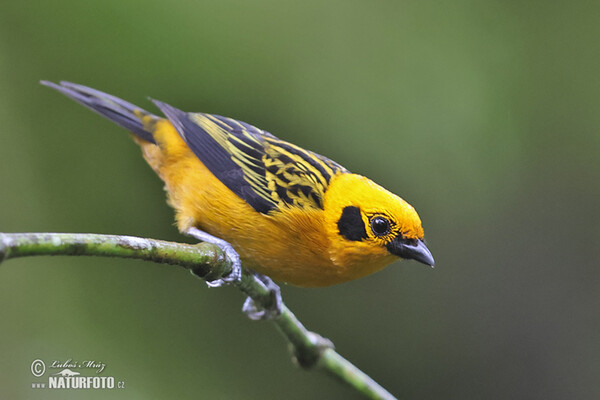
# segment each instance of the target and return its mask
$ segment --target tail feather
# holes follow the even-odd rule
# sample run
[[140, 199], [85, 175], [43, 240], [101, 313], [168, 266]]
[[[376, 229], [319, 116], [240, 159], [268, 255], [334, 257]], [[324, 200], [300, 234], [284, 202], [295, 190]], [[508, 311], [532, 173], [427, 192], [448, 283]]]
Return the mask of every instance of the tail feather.
[[152, 133], [146, 130], [142, 121], [142, 117], [147, 116], [157, 120], [160, 118], [137, 106], [116, 97], [94, 89], [85, 86], [63, 81], [58, 84], [47, 81], [41, 81], [40, 83], [56, 90], [130, 131], [142, 139], [152, 143], [156, 143]]

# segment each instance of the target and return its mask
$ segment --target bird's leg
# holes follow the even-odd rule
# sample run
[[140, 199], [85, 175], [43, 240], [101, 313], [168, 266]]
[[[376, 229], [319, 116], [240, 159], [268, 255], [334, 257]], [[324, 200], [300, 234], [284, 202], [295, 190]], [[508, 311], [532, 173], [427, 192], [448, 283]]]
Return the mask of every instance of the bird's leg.
[[239, 255], [234, 249], [231, 244], [224, 240], [211, 235], [194, 227], [192, 227], [185, 230], [184, 233], [201, 241], [214, 244], [221, 248], [232, 262], [232, 270], [228, 276], [212, 281], [206, 281], [206, 284], [210, 287], [220, 287], [224, 285], [241, 281], [241, 263]]
[[[271, 297], [271, 307], [265, 308], [257, 305], [252, 298], [248, 297], [243, 306], [242, 311], [252, 320], [270, 319], [282, 314], [282, 300], [279, 286], [266, 276], [253, 271], [249, 271], [253, 278], [259, 282], [267, 288]], [[227, 284], [241, 283], [241, 261], [239, 255], [235, 250], [231, 244], [224, 240], [211, 235], [194, 227], [185, 230], [184, 233], [201, 241], [215, 244], [221, 248], [232, 262], [232, 271], [228, 276], [212, 281], [205, 281], [209, 287], [220, 287]]]
[[268, 277], [254, 271], [249, 271], [255, 279], [264, 285], [269, 291], [271, 298], [271, 305], [266, 308], [256, 304], [256, 302], [250, 297], [247, 298], [243, 305], [242, 310], [250, 319], [255, 320], [271, 319], [280, 315], [281, 315], [283, 302], [281, 296], [281, 292], [280, 287], [276, 284]]

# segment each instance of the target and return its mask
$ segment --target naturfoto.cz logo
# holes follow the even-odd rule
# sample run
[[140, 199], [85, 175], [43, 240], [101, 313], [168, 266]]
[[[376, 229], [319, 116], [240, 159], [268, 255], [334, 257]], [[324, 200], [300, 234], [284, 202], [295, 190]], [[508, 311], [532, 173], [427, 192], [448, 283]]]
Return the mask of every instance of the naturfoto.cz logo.
[[[125, 382], [121, 380], [116, 380], [111, 376], [98, 376], [106, 367], [105, 363], [90, 360], [79, 362], [69, 359], [65, 361], [54, 360], [47, 366], [45, 362], [40, 359], [35, 359], [31, 365], [31, 372], [35, 378], [42, 378], [46, 373], [47, 377], [47, 381], [32, 383], [32, 388], [39, 389], [112, 389], [116, 388], [121, 389], [125, 388]], [[83, 369], [84, 371], [95, 372], [96, 376], [87, 376], [83, 375], [76, 369]]]

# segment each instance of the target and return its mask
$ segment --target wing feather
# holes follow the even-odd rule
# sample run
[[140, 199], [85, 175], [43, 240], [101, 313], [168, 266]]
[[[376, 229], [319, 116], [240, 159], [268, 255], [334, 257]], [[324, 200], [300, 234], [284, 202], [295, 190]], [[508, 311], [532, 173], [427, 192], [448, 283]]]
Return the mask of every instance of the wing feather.
[[200, 160], [217, 178], [258, 212], [267, 213], [287, 207], [314, 208], [323, 208], [324, 195], [331, 177], [338, 172], [347, 172], [340, 165], [322, 156], [281, 140], [269, 133], [244, 122], [221, 116], [201, 113], [187, 113], [161, 102], [154, 102], [168, 118], [189, 147]]

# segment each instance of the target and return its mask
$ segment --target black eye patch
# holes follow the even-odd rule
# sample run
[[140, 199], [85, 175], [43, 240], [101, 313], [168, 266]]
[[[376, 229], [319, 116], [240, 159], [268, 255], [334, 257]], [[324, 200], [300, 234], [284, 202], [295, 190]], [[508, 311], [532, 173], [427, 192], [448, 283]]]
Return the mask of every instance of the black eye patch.
[[340, 234], [349, 240], [355, 241], [359, 241], [367, 238], [367, 234], [360, 210], [358, 207], [348, 206], [344, 208], [341, 216], [337, 223]]

